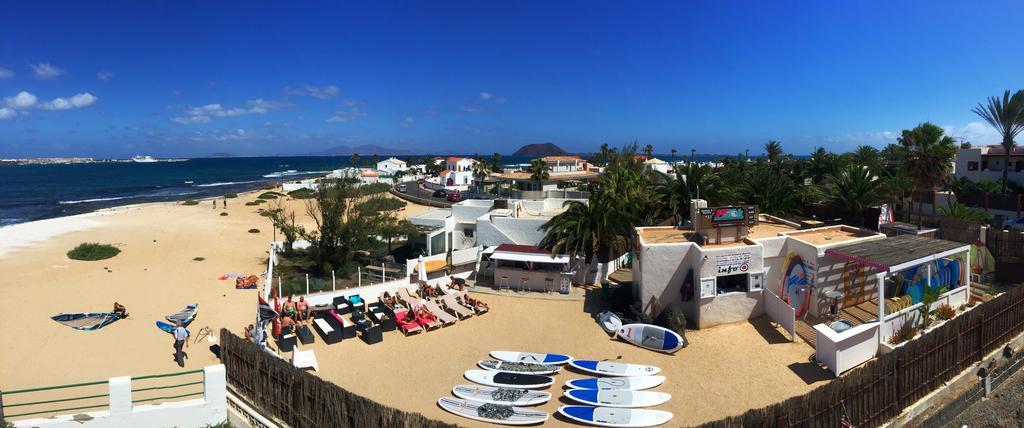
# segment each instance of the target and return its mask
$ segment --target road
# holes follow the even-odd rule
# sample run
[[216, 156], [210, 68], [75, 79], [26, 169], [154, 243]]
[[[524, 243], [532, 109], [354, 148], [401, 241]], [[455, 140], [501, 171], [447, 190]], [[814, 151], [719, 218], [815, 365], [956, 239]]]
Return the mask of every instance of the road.
[[[446, 208], [451, 206], [451, 203], [444, 198], [437, 198], [433, 197], [433, 190], [421, 187], [416, 181], [406, 181], [408, 182], [399, 183], [407, 186], [407, 191], [401, 194], [402, 195], [410, 197], [414, 203], [423, 203], [423, 201], [429, 201], [428, 205], [444, 207]], [[398, 184], [395, 187], [395, 193], [398, 194], [397, 190]]]

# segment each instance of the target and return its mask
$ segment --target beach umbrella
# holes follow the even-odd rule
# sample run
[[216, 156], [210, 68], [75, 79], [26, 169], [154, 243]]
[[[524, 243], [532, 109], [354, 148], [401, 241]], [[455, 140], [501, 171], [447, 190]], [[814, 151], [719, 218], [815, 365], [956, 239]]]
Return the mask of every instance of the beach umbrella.
[[453, 257], [452, 248], [449, 248], [446, 256], [445, 275], [450, 275], [453, 270]]
[[418, 280], [423, 282], [427, 281], [426, 263], [423, 257], [419, 256], [417, 268]]

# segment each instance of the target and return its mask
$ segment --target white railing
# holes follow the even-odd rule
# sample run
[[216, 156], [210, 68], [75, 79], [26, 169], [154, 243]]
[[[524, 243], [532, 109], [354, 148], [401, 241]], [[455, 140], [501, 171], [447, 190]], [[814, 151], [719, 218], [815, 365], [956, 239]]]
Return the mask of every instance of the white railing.
[[[880, 333], [883, 340], [887, 340], [907, 322], [911, 322], [916, 326], [921, 323], [920, 314], [920, 309], [923, 303], [918, 303], [892, 314], [887, 314], [884, 318]], [[943, 304], [947, 304], [954, 308], [957, 308], [968, 301], [969, 297], [969, 288], [965, 286], [961, 286], [942, 294], [936, 302], [931, 305], [931, 310], [935, 310]]]

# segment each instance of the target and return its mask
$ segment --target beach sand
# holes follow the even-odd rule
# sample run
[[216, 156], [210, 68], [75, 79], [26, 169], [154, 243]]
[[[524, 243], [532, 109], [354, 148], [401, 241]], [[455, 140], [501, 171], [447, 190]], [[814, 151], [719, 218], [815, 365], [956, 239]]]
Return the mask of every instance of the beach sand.
[[[673, 412], [675, 417], [667, 426], [687, 426], [741, 413], [751, 408], [762, 407], [811, 390], [832, 376], [807, 360], [814, 350], [805, 343], [791, 343], [764, 318], [686, 333], [691, 345], [672, 355], [654, 352], [608, 337], [583, 309], [583, 302], [539, 299], [505, 295], [477, 294], [479, 298], [490, 304], [491, 311], [444, 328], [407, 337], [397, 331], [385, 333], [383, 342], [371, 346], [355, 338], [332, 345], [323, 344], [318, 335], [315, 343], [299, 348], [315, 350], [320, 368], [318, 375], [346, 389], [384, 404], [464, 426], [486, 426], [480, 423], [451, 414], [437, 407], [436, 402], [440, 397], [453, 396], [450, 389], [459, 384], [473, 384], [462, 376], [493, 350], [562, 353], [581, 359], [606, 360], [658, 366], [667, 383], [651, 390], [671, 393], [672, 401], [656, 408]], [[556, 384], [545, 390], [553, 394], [552, 402], [531, 408], [549, 412], [553, 415], [544, 426], [578, 426], [554, 416], [559, 405], [576, 403], [561, 397], [564, 383], [568, 380], [590, 376], [565, 368], [555, 376]]]
[[[206, 344], [192, 344], [184, 370], [173, 361], [172, 337], [155, 327], [155, 322], [191, 303], [199, 303], [198, 317], [188, 328], [194, 333], [207, 326], [216, 334], [222, 326], [240, 334], [245, 325], [254, 322], [257, 290], [235, 290], [233, 279], [222, 281], [217, 278], [226, 273], [258, 274], [266, 270], [267, 251], [272, 237], [270, 220], [257, 214], [257, 207], [243, 205], [263, 191], [243, 194], [228, 200], [228, 209], [212, 208], [209, 199], [191, 207], [175, 203], [155, 203], [108, 209], [82, 215], [41, 221], [0, 228], [0, 242], [9, 247], [0, 257], [0, 270], [3, 274], [0, 296], [6, 307], [0, 313], [4, 334], [0, 335], [0, 390], [10, 390], [107, 379], [114, 376], [136, 376], [198, 369], [218, 362]], [[61, 312], [109, 312], [115, 300], [126, 306], [131, 316], [95, 331], [79, 331], [52, 321], [49, 317]], [[97, 261], [77, 261], [66, 258], [66, 252], [81, 242], [113, 243], [123, 251], [112, 259]], [[306, 224], [302, 200], [285, 201], [285, 206], [295, 210], [300, 222]], [[399, 215], [404, 216], [426, 211], [427, 207], [411, 205]], [[248, 233], [249, 228], [258, 228], [260, 233]]]

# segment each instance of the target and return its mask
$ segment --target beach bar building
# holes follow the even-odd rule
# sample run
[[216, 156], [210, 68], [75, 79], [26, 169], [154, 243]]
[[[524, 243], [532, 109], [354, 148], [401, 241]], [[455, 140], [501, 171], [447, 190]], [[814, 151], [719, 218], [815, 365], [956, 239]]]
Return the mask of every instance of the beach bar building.
[[911, 235], [888, 237], [874, 231], [841, 225], [800, 230], [798, 224], [758, 213], [756, 206], [707, 208], [704, 200], [694, 200], [690, 217], [696, 219], [691, 228], [663, 227], [637, 228], [633, 275], [636, 296], [654, 316], [670, 304], [679, 304], [691, 327], [705, 328], [767, 315], [795, 340], [799, 337], [815, 346], [817, 358], [837, 374], [869, 360], [887, 348], [885, 343], [904, 322], [921, 322], [915, 317], [926, 290], [942, 292], [934, 306], [945, 303], [955, 307], [967, 302], [970, 295], [967, 286], [969, 245]]
[[568, 292], [572, 277], [575, 273], [570, 271], [571, 256], [561, 254], [552, 255], [550, 250], [525, 245], [501, 244], [494, 248], [489, 257], [493, 271], [495, 287], [499, 289], [508, 289], [518, 291], [535, 291], [550, 292], [563, 291]]

